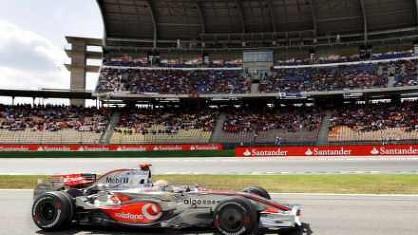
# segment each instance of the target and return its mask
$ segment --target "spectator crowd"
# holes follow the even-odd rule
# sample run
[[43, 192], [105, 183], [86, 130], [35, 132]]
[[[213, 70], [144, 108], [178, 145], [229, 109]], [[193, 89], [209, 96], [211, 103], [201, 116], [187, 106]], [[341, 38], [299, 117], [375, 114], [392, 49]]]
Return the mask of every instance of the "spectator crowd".
[[366, 132], [382, 130], [389, 128], [405, 128], [405, 131], [409, 132], [418, 130], [418, 102], [404, 102], [397, 104], [389, 103], [385, 103], [361, 105], [355, 105], [343, 107], [334, 111], [332, 115], [330, 129], [341, 126], [345, 126], [359, 132]]
[[134, 58], [129, 56], [122, 56], [124, 57], [105, 58], [103, 61], [103, 65], [110, 66], [136, 67], [150, 67], [155, 66], [153, 67], [172, 68], [197, 68], [201, 67], [210, 68], [237, 68], [242, 66], [242, 59], [228, 60], [218, 60], [210, 61], [204, 64], [201, 58], [196, 59], [192, 59], [185, 61], [178, 59], [163, 59], [154, 64], [151, 64], [147, 57]]
[[202, 130], [206, 132], [210, 132], [214, 129], [218, 115], [217, 111], [208, 110], [196, 111], [189, 111], [169, 109], [156, 109], [152, 110], [146, 109], [135, 109], [133, 110], [127, 110], [123, 111], [118, 124], [115, 129], [116, 133], [129, 134], [136, 134], [149, 135], [162, 134], [175, 135], [181, 130]]
[[360, 54], [356, 54], [349, 56], [334, 55], [324, 56], [320, 56], [318, 57], [313, 55], [312, 57], [308, 58], [292, 58], [284, 60], [278, 60], [276, 64], [285, 66], [298, 65], [303, 65], [322, 64], [337, 63], [354, 62], [368, 60], [377, 60], [392, 59], [410, 57], [414, 56], [414, 53], [411, 49], [406, 51], [394, 51], [382, 53], [375, 53], [370, 56], [370, 58], [365, 59], [360, 56]]
[[350, 65], [327, 66], [321, 67], [286, 68], [272, 71], [272, 74], [267, 76], [261, 80], [259, 88], [260, 92], [265, 93], [288, 92], [332, 91], [341, 90], [380, 88], [407, 86], [413, 86], [418, 85], [418, 74], [417, 70], [418, 62], [415, 58], [411, 60], [397, 60], [392, 62], [378, 63], [365, 63]]
[[[260, 93], [298, 92], [330, 91], [411, 86], [418, 86], [418, 59], [401, 59], [396, 61], [376, 63], [365, 63], [345, 65], [290, 68], [274, 69], [270, 74], [266, 74], [261, 80], [258, 89]], [[252, 81], [250, 76], [241, 70], [197, 70], [189, 69], [185, 70], [173, 69], [150, 69], [103, 67], [96, 89], [97, 93], [114, 93], [137, 94], [151, 93], [162, 94], [189, 95], [212, 94], [246, 94], [251, 92]]]
[[[185, 108], [156, 108], [152, 109], [136, 108], [125, 108], [121, 110], [115, 110], [108, 108], [97, 109], [68, 106], [19, 105], [15, 106], [0, 105], [0, 130], [8, 135], [22, 131], [50, 133], [62, 130], [73, 130], [79, 132], [102, 133], [107, 129], [111, 115], [115, 112], [120, 113], [119, 121], [115, 125], [114, 132], [120, 136], [167, 136], [175, 138], [178, 136], [187, 137], [186, 141], [192, 141], [196, 138], [204, 136], [204, 141], [209, 141], [211, 135], [215, 130], [215, 126], [222, 112], [225, 116], [222, 126], [217, 129], [231, 135], [232, 141], [241, 136], [259, 135], [269, 141], [274, 141], [274, 138], [293, 134], [300, 135], [299, 141], [306, 137], [304, 133], [318, 133], [325, 117], [330, 118], [330, 131], [341, 129], [340, 137], [348, 136], [352, 139], [361, 138], [356, 134], [379, 133], [384, 132], [388, 135], [395, 133], [401, 137], [409, 135], [411, 139], [418, 138], [414, 133], [418, 133], [418, 101], [406, 101], [397, 103], [378, 103], [342, 105], [336, 108], [322, 109], [318, 107], [296, 107], [290, 105], [276, 108], [248, 107], [234, 108], [229, 106], [217, 109], [211, 108], [192, 110]], [[369, 140], [377, 137], [370, 135]], [[317, 135], [312, 136], [316, 141]], [[273, 136], [269, 134], [280, 134]], [[348, 128], [349, 132], [345, 132]]]
[[99, 110], [94, 108], [83, 108], [72, 106], [37, 105], [33, 106], [27, 105], [20, 105], [14, 106], [0, 105], [0, 129], [12, 131], [22, 131], [29, 130], [42, 132], [43, 131], [53, 132], [65, 129], [70, 129], [82, 132], [92, 132], [99, 133], [103, 132], [108, 124], [108, 122], [110, 115], [110, 111], [103, 109]]
[[234, 110], [227, 112], [227, 115], [223, 125], [223, 130], [229, 133], [252, 132], [258, 133], [259, 132], [265, 132], [273, 130], [280, 130], [288, 132], [292, 132], [307, 131], [312, 132], [320, 129], [323, 115], [318, 109], [305, 107], [302, 108], [290, 107], [272, 110], [264, 110], [256, 111], [241, 109]]
[[132, 69], [125, 69], [105, 68], [102, 69], [96, 91], [100, 93], [115, 92], [126, 92], [132, 94], [154, 93], [163, 94], [217, 94], [215, 93], [227, 94], [232, 93], [237, 94], [248, 93], [251, 88], [251, 82], [243, 75], [241, 70], [154, 70]]
[[390, 65], [389, 70], [391, 76], [394, 76], [395, 80], [394, 86], [396, 87], [409, 86], [414, 86], [418, 85], [418, 61], [416, 60], [402, 60], [394, 62], [393, 61]]
[[376, 64], [360, 64], [347, 66], [345, 65], [333, 67], [312, 67], [302, 68], [282, 69], [272, 72], [274, 73], [260, 82], [260, 91], [265, 93], [280, 92], [320, 91], [328, 91], [350, 89], [383, 88], [388, 86], [388, 77], [384, 67]]

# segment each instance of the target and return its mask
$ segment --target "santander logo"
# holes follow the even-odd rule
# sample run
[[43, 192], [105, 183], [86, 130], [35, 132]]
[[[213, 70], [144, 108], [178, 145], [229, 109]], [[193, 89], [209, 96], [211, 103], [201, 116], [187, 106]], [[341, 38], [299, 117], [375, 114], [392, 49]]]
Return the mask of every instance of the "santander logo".
[[374, 155], [378, 155], [380, 153], [378, 149], [376, 147], [372, 147], [374, 148], [370, 151], [370, 154]]
[[247, 157], [252, 156], [252, 154], [250, 150], [248, 149], [246, 149], [243, 154], [246, 158]]
[[261, 148], [251, 148], [245, 149], [245, 151], [241, 154], [246, 157], [265, 157], [282, 156], [286, 156], [288, 155], [288, 151], [281, 148], [275, 148], [277, 147], [272, 148], [266, 147], [268, 148], [259, 147]]
[[306, 156], [312, 156], [314, 153], [309, 147], [305, 153]]

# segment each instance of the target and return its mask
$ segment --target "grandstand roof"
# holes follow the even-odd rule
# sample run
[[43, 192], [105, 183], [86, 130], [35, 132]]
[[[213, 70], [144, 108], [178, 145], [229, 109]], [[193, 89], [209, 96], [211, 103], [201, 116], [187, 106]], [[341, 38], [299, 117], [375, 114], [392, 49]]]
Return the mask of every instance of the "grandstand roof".
[[341, 42], [376, 40], [389, 37], [398, 40], [411, 38], [416, 39], [418, 18], [417, 1], [413, 0], [267, 0], [97, 0], [103, 16], [106, 34], [106, 42], [108, 46], [144, 46], [154, 45], [154, 40], [158, 40], [158, 45], [175, 46], [178, 38], [189, 46], [201, 46], [203, 41], [205, 47], [224, 47], [243, 46], [242, 41], [246, 42], [245, 46], [257, 46], [275, 45], [280, 46], [317, 44], [323, 42], [331, 42], [339, 36]]

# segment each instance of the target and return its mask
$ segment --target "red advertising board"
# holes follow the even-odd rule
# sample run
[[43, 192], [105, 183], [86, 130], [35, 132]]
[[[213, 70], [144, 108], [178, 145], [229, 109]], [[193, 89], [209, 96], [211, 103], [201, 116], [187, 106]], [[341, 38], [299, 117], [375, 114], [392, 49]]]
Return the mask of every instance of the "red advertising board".
[[418, 155], [418, 145], [342, 145], [338, 146], [309, 146], [287, 147], [240, 147], [236, 148], [236, 157], [299, 157], [313, 157], [318, 156], [322, 157], [331, 156], [391, 156], [414, 155]]
[[110, 145], [88, 144], [83, 145], [77, 144], [70, 144], [66, 145], [62, 144], [26, 144], [28, 145], [20, 144], [4, 144], [0, 146], [0, 151], [6, 152], [23, 151], [140, 151], [144, 152], [149, 151], [192, 151], [215, 150], [223, 150], [223, 144], [173, 144], [151, 145]]

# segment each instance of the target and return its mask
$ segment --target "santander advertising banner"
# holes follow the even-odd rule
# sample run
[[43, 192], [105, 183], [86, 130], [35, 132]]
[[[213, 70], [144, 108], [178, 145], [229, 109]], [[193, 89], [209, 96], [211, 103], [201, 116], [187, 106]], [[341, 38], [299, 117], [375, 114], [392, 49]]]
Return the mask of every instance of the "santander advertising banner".
[[236, 148], [236, 156], [239, 157], [315, 157], [317, 156], [322, 157], [331, 156], [335, 157], [342, 156], [389, 156], [418, 155], [418, 145], [343, 145], [339, 146], [309, 146], [287, 147], [240, 147]]
[[224, 146], [221, 144], [173, 144], [151, 145], [108, 145], [88, 144], [84, 145], [74, 144], [70, 144], [66, 145], [62, 144], [29, 144], [25, 145], [17, 144], [4, 144], [0, 146], [0, 151], [6, 152], [25, 151], [91, 151], [139, 151], [143, 152], [152, 151], [208, 151], [223, 150]]

